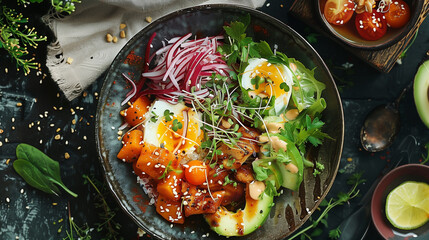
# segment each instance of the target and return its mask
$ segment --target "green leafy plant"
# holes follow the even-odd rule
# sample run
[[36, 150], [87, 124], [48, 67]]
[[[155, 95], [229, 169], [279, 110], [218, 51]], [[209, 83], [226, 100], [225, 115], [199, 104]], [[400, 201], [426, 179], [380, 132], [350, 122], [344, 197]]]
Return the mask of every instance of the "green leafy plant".
[[[35, 28], [28, 27], [29, 20], [23, 16], [23, 14], [16, 10], [8, 7], [2, 4], [2, 0], [0, 0], [0, 49], [2, 48], [8, 52], [8, 53], [16, 63], [17, 70], [22, 69], [26, 76], [30, 71], [30, 69], [37, 69], [38, 65], [34, 58], [29, 58], [27, 57], [29, 53], [28, 48], [37, 48], [39, 43], [47, 40], [46, 36], [39, 36]], [[58, 12], [64, 12], [69, 14], [75, 10], [75, 6], [74, 3], [80, 3], [80, 0], [51, 0], [51, 5]], [[44, 0], [17, 0], [18, 3], [25, 6], [30, 3], [40, 3]]]
[[[348, 179], [347, 184], [352, 186], [346, 194], [342, 192], [338, 193], [336, 198], [331, 198], [328, 202], [325, 198], [319, 206], [321, 207], [325, 207], [319, 217], [315, 220], [313, 220], [311, 224], [295, 234], [288, 240], [291, 240], [300, 237], [301, 240], [307, 239], [311, 240], [313, 236], [316, 237], [321, 235], [324, 230], [318, 227], [320, 223], [326, 227], [328, 227], [327, 220], [328, 214], [331, 210], [337, 206], [342, 205], [347, 202], [359, 195], [359, 190], [357, 187], [362, 183], [366, 181], [365, 179], [362, 179], [362, 173], [355, 173]], [[335, 239], [339, 237], [341, 233], [339, 229], [337, 228], [329, 231], [329, 237]], [[314, 232], [308, 233], [311, 229]]]
[[422, 153], [423, 162], [422, 160], [421, 164], [424, 164], [429, 161], [429, 142], [425, 144], [425, 148], [427, 151], [427, 153], [425, 157]]
[[116, 210], [111, 208], [108, 204], [104, 196], [108, 194], [108, 191], [105, 185], [96, 180], [91, 179], [88, 175], [83, 175], [85, 185], [88, 184], [95, 190], [96, 194], [95, 201], [96, 199], [95, 207], [100, 210], [98, 216], [101, 221], [100, 223], [96, 223], [96, 227], [91, 227], [86, 223], [79, 227], [71, 215], [70, 209], [70, 205], [68, 206], [69, 212], [69, 228], [67, 231], [67, 237], [62, 240], [88, 240], [93, 239], [95, 233], [94, 230], [99, 233], [104, 235], [99, 239], [113, 240], [120, 239], [124, 239], [119, 236], [119, 231], [122, 226], [113, 220], [116, 215]]
[[67, 237], [62, 239], [65, 240], [74, 240], [76, 236], [79, 240], [88, 240], [92, 239], [91, 234], [92, 231], [88, 224], [85, 224], [81, 227], [80, 227], [75, 223], [73, 218], [71, 215], [70, 206], [70, 202], [68, 205], [68, 209], [69, 217], [68, 215], [69, 225], [69, 230], [66, 231], [67, 235]]
[[96, 208], [100, 209], [99, 213], [99, 217], [102, 222], [98, 223], [96, 229], [99, 232], [104, 232], [106, 236], [102, 239], [107, 239], [111, 240], [122, 239], [119, 235], [119, 231], [122, 226], [113, 219], [116, 215], [116, 211], [110, 207], [104, 197], [107, 193], [105, 187], [99, 183], [95, 182], [89, 177], [86, 175], [84, 175], [85, 183], [89, 184], [93, 187], [96, 192], [96, 198], [97, 202], [95, 206]]
[[59, 163], [55, 161], [42, 152], [36, 148], [30, 145], [26, 144], [19, 144], [16, 149], [17, 160], [14, 161], [13, 166], [16, 172], [30, 185], [38, 189], [47, 193], [52, 194], [59, 195], [60, 192], [57, 186], [61, 187], [68, 193], [74, 197], [77, 197], [77, 194], [68, 189], [61, 180]]

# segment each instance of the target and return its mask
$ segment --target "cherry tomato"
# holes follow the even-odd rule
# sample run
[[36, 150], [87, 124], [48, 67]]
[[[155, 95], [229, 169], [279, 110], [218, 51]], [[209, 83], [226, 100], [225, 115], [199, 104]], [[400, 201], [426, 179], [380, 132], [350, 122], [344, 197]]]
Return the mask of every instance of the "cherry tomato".
[[355, 20], [355, 25], [358, 32], [361, 37], [367, 40], [368, 40], [372, 41], [377, 40], [384, 36], [387, 30], [387, 23], [384, 14], [379, 12], [373, 11], [372, 13], [364, 12], [360, 14], [357, 14]]
[[355, 3], [351, 0], [328, 0], [325, 5], [324, 10], [324, 15], [327, 21], [332, 24], [337, 25], [343, 25], [349, 21], [353, 15], [355, 6]]
[[402, 0], [395, 0], [390, 4], [389, 11], [385, 13], [386, 18], [387, 22], [388, 25], [393, 28], [400, 28], [402, 27], [409, 21], [410, 17], [410, 9], [407, 3], [406, 3]]
[[199, 185], [203, 184], [206, 180], [207, 170], [207, 165], [201, 161], [197, 160], [192, 160], [185, 165], [185, 177], [188, 183], [195, 185]]

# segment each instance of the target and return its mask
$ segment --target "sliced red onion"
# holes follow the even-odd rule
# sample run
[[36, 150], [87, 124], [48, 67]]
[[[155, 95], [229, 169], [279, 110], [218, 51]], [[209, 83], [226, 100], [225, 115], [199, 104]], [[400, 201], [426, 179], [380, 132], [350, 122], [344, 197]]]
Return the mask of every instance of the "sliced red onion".
[[[145, 69], [141, 77], [149, 79], [146, 84], [149, 88], [138, 94], [153, 94], [160, 98], [177, 103], [178, 97], [182, 95], [187, 103], [196, 98], [201, 99], [210, 95], [208, 90], [201, 90], [201, 85], [211, 80], [212, 73], [219, 73], [224, 76], [228, 76], [227, 72], [231, 70], [226, 64], [221, 55], [217, 51], [217, 47], [223, 43], [217, 42], [224, 36], [216, 36], [197, 39], [190, 39], [193, 34], [189, 33], [186, 35], [167, 40], [168, 44], [157, 50], [149, 59], [150, 63], [155, 58], [155, 67], [150, 70]], [[190, 90], [195, 86], [195, 90], [192, 94]]]
[[128, 77], [123, 73], [122, 72], [122, 76], [132, 85], [132, 89], [127, 95], [125, 99], [121, 102], [121, 106], [125, 105], [130, 99], [134, 97], [137, 92], [137, 87], [135, 83]]

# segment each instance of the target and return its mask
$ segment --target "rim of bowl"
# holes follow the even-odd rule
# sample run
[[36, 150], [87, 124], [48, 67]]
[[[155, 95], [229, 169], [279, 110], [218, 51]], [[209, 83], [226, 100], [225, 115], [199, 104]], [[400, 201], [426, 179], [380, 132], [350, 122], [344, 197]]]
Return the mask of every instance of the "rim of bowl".
[[[234, 4], [205, 4], [186, 8], [185, 8], [168, 13], [157, 19], [145, 27], [143, 28], [132, 37], [117, 54], [108, 69], [106, 75], [103, 79], [103, 85], [100, 91], [102, 93], [107, 91], [108, 85], [106, 82], [112, 73], [113, 69], [111, 67], [118, 59], [133, 41], [138, 38], [145, 32], [150, 31], [152, 27], [168, 19], [178, 16], [182, 13], [213, 9], [237, 9], [243, 12], [248, 12], [257, 16], [289, 31], [304, 44], [309, 51], [314, 55], [317, 65], [321, 66], [326, 72], [329, 79], [332, 83], [333, 89], [335, 93], [335, 98], [339, 105], [340, 135], [338, 139], [339, 145], [336, 153], [333, 159], [338, 159], [336, 166], [334, 166], [334, 171], [333, 176], [329, 183], [327, 183], [325, 192], [322, 194], [321, 199], [325, 198], [330, 190], [338, 173], [344, 142], [345, 127], [344, 120], [344, 113], [339, 92], [331, 73], [329, 69], [317, 51], [298, 33], [288, 25], [274, 17], [256, 9], [247, 6]], [[123, 205], [122, 197], [116, 190], [118, 186], [111, 177], [108, 176], [107, 172], [111, 172], [112, 169], [107, 165], [103, 159], [102, 144], [101, 137], [97, 129], [101, 129], [100, 122], [100, 113], [103, 108], [103, 103], [107, 95], [101, 95], [98, 101], [96, 116], [95, 131], [96, 146], [98, 154], [98, 158], [102, 166], [104, 175], [110, 190], [121, 209], [140, 227], [142, 227], [146, 232], [150, 232], [153, 237], [161, 239], [157, 234], [151, 231], [145, 226], [141, 224], [138, 217]], [[321, 201], [317, 201], [313, 208], [309, 212], [301, 221], [299, 227], [305, 223], [313, 212], [317, 209]], [[293, 231], [283, 235], [280, 239], [290, 235]]]
[[348, 39], [336, 31], [326, 19], [321, 11], [320, 4], [320, 0], [316, 0], [316, 4], [315, 5], [317, 14], [325, 29], [337, 39], [348, 46], [358, 49], [367, 50], [379, 50], [387, 48], [395, 44], [404, 38], [410, 31], [416, 23], [420, 15], [423, 10], [424, 0], [411, 0], [416, 2], [416, 12], [411, 17], [409, 21], [406, 26], [402, 27], [399, 34], [394, 37], [390, 38], [386, 41], [378, 44], [370, 45], [353, 41]]
[[[371, 202], [371, 216], [375, 227], [380, 235], [386, 239], [390, 236], [386, 236], [385, 232], [386, 230], [386, 226], [391, 229], [388, 223], [386, 223], [381, 212], [382, 206], [383, 201], [384, 203], [384, 196], [387, 189], [395, 180], [402, 176], [409, 175], [406, 171], [408, 169], [421, 168], [425, 168], [429, 173], [429, 166], [421, 164], [411, 163], [413, 164], [406, 164], [398, 167], [392, 170], [385, 175], [380, 181], [374, 191]], [[397, 184], [399, 185], [408, 180], [406, 179], [402, 180]]]

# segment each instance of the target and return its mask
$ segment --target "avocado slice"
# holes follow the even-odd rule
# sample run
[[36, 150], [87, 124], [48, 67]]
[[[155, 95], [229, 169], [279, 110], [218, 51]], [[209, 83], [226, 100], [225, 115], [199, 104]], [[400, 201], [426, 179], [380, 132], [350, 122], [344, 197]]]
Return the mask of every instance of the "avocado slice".
[[304, 166], [303, 159], [301, 155], [295, 145], [288, 140], [284, 140], [288, 143], [288, 147], [287, 151], [289, 156], [290, 156], [291, 161], [290, 163], [295, 165], [298, 169], [299, 170], [295, 173], [291, 172], [287, 166], [287, 164], [280, 162], [276, 162], [279, 167], [282, 177], [283, 181], [282, 186], [286, 188], [290, 189], [293, 191], [298, 191], [300, 185], [303, 179], [303, 174]]
[[419, 67], [414, 79], [414, 98], [417, 110], [420, 117], [424, 124], [429, 128], [429, 60], [427, 60]]
[[260, 227], [265, 221], [269, 215], [271, 209], [273, 205], [273, 196], [270, 196], [265, 193], [266, 192], [262, 193], [262, 198], [256, 200], [252, 199], [246, 189], [246, 204], [244, 209], [240, 209], [235, 212], [229, 211], [225, 207], [221, 206], [215, 213], [211, 214], [206, 214], [205, 219], [213, 230], [220, 235], [228, 237], [233, 236], [243, 236], [251, 233]]
[[282, 176], [283, 181], [282, 184], [283, 187], [290, 189], [293, 191], [297, 191], [299, 188], [300, 184], [302, 181], [302, 175], [300, 175], [298, 171], [298, 173], [292, 173], [288, 168], [286, 165], [287, 164], [277, 162], [277, 163], [279, 166], [280, 172]]

